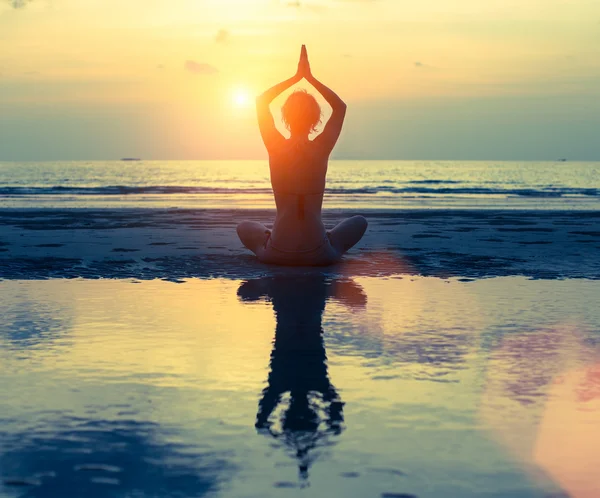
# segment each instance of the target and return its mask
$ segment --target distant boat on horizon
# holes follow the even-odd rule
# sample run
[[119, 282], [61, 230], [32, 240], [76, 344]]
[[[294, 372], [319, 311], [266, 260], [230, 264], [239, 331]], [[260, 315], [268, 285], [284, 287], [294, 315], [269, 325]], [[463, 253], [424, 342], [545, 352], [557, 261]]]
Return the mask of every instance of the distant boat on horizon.
[[141, 158], [122, 158], [121, 161], [141, 161]]
[[565, 158], [561, 158], [557, 160], [560, 162], [565, 162], [568, 160]]

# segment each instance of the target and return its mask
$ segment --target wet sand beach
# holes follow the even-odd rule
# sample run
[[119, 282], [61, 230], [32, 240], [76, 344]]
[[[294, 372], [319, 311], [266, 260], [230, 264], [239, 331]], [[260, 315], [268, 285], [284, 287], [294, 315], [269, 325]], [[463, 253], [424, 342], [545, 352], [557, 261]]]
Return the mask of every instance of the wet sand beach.
[[[275, 215], [272, 210], [103, 209], [0, 209], [0, 278], [109, 278], [168, 279], [222, 277], [241, 279], [297, 270], [261, 265], [240, 243], [234, 228], [243, 219], [253, 219], [269, 225]], [[518, 275], [534, 278], [583, 278], [596, 279], [600, 277], [600, 211], [424, 210], [360, 210], [369, 219], [369, 228], [363, 240], [346, 256], [342, 264], [320, 271], [334, 275], [385, 275], [401, 273], [429, 276], [473, 278]], [[349, 210], [326, 210], [323, 222], [330, 227], [340, 220], [357, 213]]]

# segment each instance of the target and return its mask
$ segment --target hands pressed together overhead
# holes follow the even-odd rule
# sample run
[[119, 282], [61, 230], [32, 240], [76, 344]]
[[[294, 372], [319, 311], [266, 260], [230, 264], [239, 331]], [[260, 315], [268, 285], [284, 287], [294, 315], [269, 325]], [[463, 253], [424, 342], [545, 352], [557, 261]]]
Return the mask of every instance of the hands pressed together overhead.
[[305, 77], [307, 80], [312, 77], [312, 75], [308, 58], [306, 46], [302, 45], [299, 63], [298, 64], [298, 71], [297, 69], [296, 77], [300, 80]]
[[312, 74], [308, 58], [306, 46], [302, 45], [300, 57], [296, 74], [270, 88], [257, 97], [257, 111], [261, 133], [266, 144], [272, 141], [270, 137], [281, 138], [280, 134], [275, 128], [274, 121], [269, 106], [276, 97], [305, 78], [332, 108], [332, 115], [322, 133], [323, 137], [321, 141], [333, 148], [341, 130], [346, 110], [346, 105], [336, 93], [318, 80]]

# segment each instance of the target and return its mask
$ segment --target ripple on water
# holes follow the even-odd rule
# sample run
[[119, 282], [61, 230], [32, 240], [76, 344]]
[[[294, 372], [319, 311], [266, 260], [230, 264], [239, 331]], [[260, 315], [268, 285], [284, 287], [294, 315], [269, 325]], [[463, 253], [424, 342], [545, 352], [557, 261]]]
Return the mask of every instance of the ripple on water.
[[88, 464], [83, 464], [75, 465], [74, 468], [75, 471], [95, 471], [113, 473], [118, 473], [123, 471], [123, 469], [117, 466], [102, 464], [98, 464], [90, 463]]
[[[308, 496], [358, 496], [388, 498], [477, 498], [481, 488], [504, 498], [549, 496], [553, 486], [536, 490], [525, 470], [514, 462], [511, 443], [530, 444], [514, 428], [533, 434], [544, 426], [549, 446], [557, 444], [555, 425], [569, 430], [569, 424], [555, 424], [549, 415], [561, 415], [563, 387], [552, 384], [565, 369], [595, 361], [599, 346], [598, 282], [495, 279], [465, 283], [415, 277], [401, 280], [357, 279], [355, 283], [303, 278], [286, 281], [267, 277], [249, 281], [187, 281], [183, 286], [164, 282], [83, 281], [3, 282], [0, 314], [7, 322], [0, 335], [0, 397], [5, 402], [0, 415], [0, 486], [6, 495], [63, 497], [77, 487], [81, 496], [205, 496], [225, 498], [249, 495], [280, 498], [310, 485]], [[596, 369], [580, 379], [575, 407], [588, 407], [598, 395]], [[593, 431], [581, 421], [594, 420], [586, 414], [576, 419], [586, 442]], [[546, 425], [530, 423], [545, 414]]]

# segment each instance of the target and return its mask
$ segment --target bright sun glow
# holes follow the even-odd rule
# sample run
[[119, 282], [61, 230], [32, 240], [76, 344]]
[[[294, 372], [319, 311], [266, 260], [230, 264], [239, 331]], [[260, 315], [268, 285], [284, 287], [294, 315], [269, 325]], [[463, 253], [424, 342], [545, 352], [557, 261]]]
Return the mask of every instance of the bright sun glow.
[[232, 95], [233, 103], [236, 108], [247, 108], [250, 106], [251, 100], [250, 94], [247, 89], [241, 88], [235, 89]]

